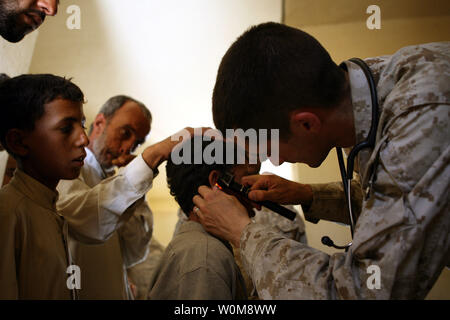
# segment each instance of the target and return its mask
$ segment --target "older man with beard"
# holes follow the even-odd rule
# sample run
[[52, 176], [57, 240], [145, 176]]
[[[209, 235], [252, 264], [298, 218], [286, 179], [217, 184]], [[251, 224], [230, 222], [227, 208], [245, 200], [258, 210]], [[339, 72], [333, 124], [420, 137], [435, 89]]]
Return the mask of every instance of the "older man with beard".
[[47, 15], [52, 16], [56, 15], [59, 2], [59, 0], [0, 0], [0, 35], [6, 40], [15, 43], [20, 41], [29, 33], [37, 29], [44, 21]]

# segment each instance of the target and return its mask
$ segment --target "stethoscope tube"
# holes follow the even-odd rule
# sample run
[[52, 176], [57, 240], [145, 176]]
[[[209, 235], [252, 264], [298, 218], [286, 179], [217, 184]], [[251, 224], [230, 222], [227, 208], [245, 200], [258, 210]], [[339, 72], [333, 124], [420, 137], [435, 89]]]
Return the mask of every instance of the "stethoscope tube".
[[[374, 80], [370, 69], [364, 61], [358, 58], [353, 58], [348, 60], [358, 65], [363, 71], [368, 82], [371, 96], [372, 112], [371, 127], [366, 140], [358, 144], [352, 148], [347, 159], [347, 170], [345, 167], [342, 150], [340, 147], [336, 147], [337, 154], [346, 202], [350, 223], [351, 238], [353, 239], [356, 220], [352, 210], [351, 201], [351, 181], [353, 178], [354, 162], [357, 155], [362, 149], [369, 148], [374, 148], [376, 140], [376, 135], [379, 121], [378, 100], [375, 81]], [[333, 241], [325, 235], [322, 239], [322, 244], [339, 249], [345, 249], [346, 252], [352, 244], [352, 242], [344, 246], [335, 245]], [[343, 63], [340, 65], [346, 67]]]

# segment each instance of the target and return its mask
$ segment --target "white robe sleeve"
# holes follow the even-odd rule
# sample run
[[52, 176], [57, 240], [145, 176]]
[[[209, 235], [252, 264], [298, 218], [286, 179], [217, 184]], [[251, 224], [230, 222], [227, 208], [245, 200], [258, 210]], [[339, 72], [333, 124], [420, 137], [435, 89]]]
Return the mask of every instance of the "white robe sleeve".
[[60, 197], [57, 203], [57, 209], [65, 218], [68, 222], [71, 234], [76, 239], [83, 242], [92, 243], [97, 243], [105, 241], [111, 236], [114, 231], [130, 218], [134, 211], [142, 202], [147, 191], [151, 188], [154, 175], [152, 170], [148, 166], [143, 159], [142, 156], [138, 156], [125, 167], [120, 169], [118, 173], [112, 177], [105, 179], [93, 187], [88, 186], [80, 177], [75, 180], [62, 180], [57, 187]]

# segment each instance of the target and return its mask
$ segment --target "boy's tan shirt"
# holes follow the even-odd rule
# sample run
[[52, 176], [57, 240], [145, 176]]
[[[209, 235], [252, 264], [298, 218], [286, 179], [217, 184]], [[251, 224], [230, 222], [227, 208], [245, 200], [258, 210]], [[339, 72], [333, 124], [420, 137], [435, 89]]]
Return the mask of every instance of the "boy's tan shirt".
[[67, 287], [66, 282], [69, 276], [66, 272], [68, 265], [68, 258], [64, 241], [63, 228], [64, 220], [56, 212], [55, 203], [59, 195], [18, 169], [10, 183], [0, 190], [0, 299], [71, 299], [71, 292]]

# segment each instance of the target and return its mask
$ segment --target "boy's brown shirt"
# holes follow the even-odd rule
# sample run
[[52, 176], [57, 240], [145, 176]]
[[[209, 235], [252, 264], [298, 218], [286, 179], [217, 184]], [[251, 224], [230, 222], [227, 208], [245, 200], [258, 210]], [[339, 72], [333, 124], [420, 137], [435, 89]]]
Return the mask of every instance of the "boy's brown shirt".
[[66, 283], [69, 276], [66, 272], [68, 265], [68, 256], [64, 240], [63, 228], [64, 220], [57, 214], [55, 206], [58, 194], [43, 185], [20, 170], [16, 170], [15, 175], [11, 182], [0, 190], [0, 299], [71, 299], [71, 292], [67, 287]]

